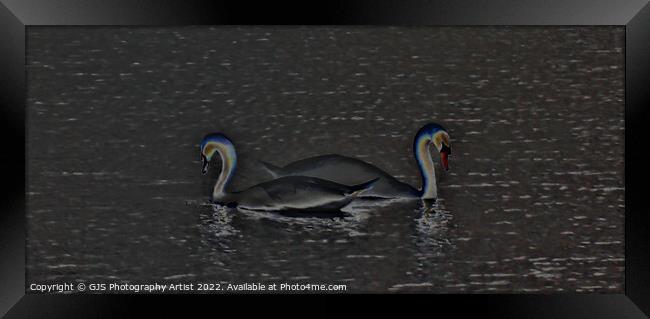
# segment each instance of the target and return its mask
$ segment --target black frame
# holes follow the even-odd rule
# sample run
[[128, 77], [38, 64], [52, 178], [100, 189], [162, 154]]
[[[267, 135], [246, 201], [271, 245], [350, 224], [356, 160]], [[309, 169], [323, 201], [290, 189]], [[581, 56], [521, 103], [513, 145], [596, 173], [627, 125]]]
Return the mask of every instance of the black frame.
[[[399, 298], [412, 305], [398, 309], [403, 316], [415, 308], [438, 313], [444, 309], [454, 311], [454, 316], [478, 308], [483, 316], [506, 318], [643, 318], [650, 313], [650, 219], [643, 209], [644, 181], [650, 177], [650, 169], [644, 166], [643, 146], [647, 141], [642, 134], [645, 120], [649, 118], [650, 92], [650, 4], [643, 0], [580, 0], [564, 1], [522, 0], [460, 1], [419, 0], [406, 3], [388, 0], [350, 0], [269, 2], [188, 0], [184, 1], [128, 0], [103, 1], [99, 0], [0, 0], [0, 134], [1, 138], [0, 165], [3, 171], [0, 192], [0, 316], [15, 317], [120, 317], [138, 312], [151, 315], [153, 311], [166, 315], [170, 305], [152, 305], [171, 296], [95, 295], [76, 295], [70, 296], [25, 294], [25, 98], [25, 35], [26, 27], [40, 25], [131, 25], [268, 24], [418, 25], [624, 25], [626, 41], [625, 58], [625, 167], [626, 206], [625, 221], [625, 295], [463, 295], [426, 295], [415, 301], [411, 298]], [[191, 302], [215, 304], [214, 296], [192, 296]], [[363, 314], [370, 308], [383, 311], [389, 302], [364, 307]], [[234, 297], [220, 295], [220, 302]], [[319, 300], [318, 312], [325, 310]], [[251, 302], [258, 303], [261, 298], [254, 298]], [[463, 306], [450, 308], [450, 303]], [[184, 311], [197, 308], [184, 306]], [[283, 313], [285, 306], [275, 309]], [[342, 298], [334, 297], [337, 304]]]

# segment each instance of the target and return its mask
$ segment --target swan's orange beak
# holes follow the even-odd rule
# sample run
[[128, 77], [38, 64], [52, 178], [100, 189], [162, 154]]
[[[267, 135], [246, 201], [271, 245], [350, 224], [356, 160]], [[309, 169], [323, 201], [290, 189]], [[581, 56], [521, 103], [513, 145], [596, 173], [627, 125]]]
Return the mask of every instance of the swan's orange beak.
[[447, 171], [449, 170], [448, 157], [448, 152], [444, 151], [443, 151], [441, 152], [440, 153], [441, 165], [445, 171]]
[[451, 153], [451, 148], [447, 144], [443, 143], [441, 148], [439, 152], [440, 153], [441, 165], [445, 172], [449, 170], [448, 157]]

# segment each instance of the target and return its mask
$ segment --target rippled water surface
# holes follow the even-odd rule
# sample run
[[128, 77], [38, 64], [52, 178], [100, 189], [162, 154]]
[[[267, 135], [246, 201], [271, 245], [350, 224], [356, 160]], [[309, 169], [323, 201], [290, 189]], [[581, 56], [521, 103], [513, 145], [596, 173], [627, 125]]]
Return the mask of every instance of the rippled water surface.
[[[352, 291], [515, 292], [624, 292], [624, 146], [623, 27], [467, 27], [457, 28], [303, 27], [65, 28], [32, 27], [28, 28], [28, 199], [27, 282], [102, 282], [343, 283]], [[237, 189], [269, 179], [256, 161], [263, 160], [280, 165], [309, 156], [332, 153], [359, 157], [416, 186], [420, 181], [410, 145], [417, 129], [431, 120], [446, 125], [452, 138], [451, 171], [438, 177], [441, 201], [434, 212], [423, 212], [417, 203], [402, 202], [379, 208], [360, 201], [347, 208], [349, 216], [342, 218], [289, 218], [269, 214], [236, 212], [213, 207], [205, 202], [218, 172], [201, 177], [198, 144], [205, 133], [222, 130], [234, 140], [240, 162], [232, 185]]]

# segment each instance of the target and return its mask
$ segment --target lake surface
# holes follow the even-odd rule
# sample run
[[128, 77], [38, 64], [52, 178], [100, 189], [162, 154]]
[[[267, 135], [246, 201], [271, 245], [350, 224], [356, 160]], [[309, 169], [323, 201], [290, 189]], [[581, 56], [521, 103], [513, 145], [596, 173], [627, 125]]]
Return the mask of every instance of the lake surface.
[[[29, 27], [28, 31], [27, 172], [27, 283], [86, 282], [157, 283], [301, 283], [346, 284], [348, 292], [422, 291], [431, 292], [624, 292], [624, 28], [618, 27], [288, 27], [76, 28]], [[239, 189], [270, 179], [256, 161], [263, 160], [282, 165], [305, 157], [333, 153], [357, 157], [378, 166], [403, 181], [419, 186], [419, 174], [412, 154], [412, 139], [418, 128], [432, 120], [445, 125], [452, 137], [451, 171], [438, 175], [440, 203], [434, 212], [423, 212], [417, 202], [396, 203], [381, 208], [354, 202], [346, 218], [291, 218], [261, 213], [251, 214], [217, 208], [206, 203], [220, 166], [202, 177], [198, 145], [204, 133], [224, 131], [236, 144], [239, 162], [232, 188]]]

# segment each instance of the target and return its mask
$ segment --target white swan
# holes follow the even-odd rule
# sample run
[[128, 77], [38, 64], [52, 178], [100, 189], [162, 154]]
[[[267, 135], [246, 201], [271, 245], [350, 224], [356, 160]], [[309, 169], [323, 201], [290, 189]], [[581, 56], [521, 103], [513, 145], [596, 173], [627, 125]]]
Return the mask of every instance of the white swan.
[[307, 176], [320, 178], [347, 185], [353, 185], [370, 179], [379, 178], [370, 190], [364, 192], [358, 197], [399, 198], [420, 198], [424, 200], [432, 200], [437, 198], [437, 189], [434, 164], [428, 147], [432, 145], [439, 151], [441, 165], [444, 170], [448, 170], [448, 156], [451, 152], [449, 135], [445, 128], [436, 123], [429, 123], [421, 128], [417, 133], [414, 139], [413, 150], [421, 174], [422, 186], [419, 190], [398, 180], [378, 167], [358, 159], [334, 154], [318, 156], [300, 160], [291, 163], [283, 167], [278, 167], [268, 163], [262, 162], [265, 168], [276, 178], [286, 176]]
[[219, 153], [222, 164], [221, 172], [213, 189], [211, 200], [218, 204], [252, 210], [291, 212], [297, 212], [339, 213], [341, 209], [362, 193], [370, 189], [376, 180], [365, 181], [352, 186], [348, 186], [314, 177], [296, 176], [283, 177], [256, 185], [241, 191], [231, 192], [226, 189], [235, 171], [237, 160], [234, 144], [222, 133], [213, 133], [205, 136], [201, 143], [202, 174], [206, 174], [208, 170], [210, 161], [215, 153]]

